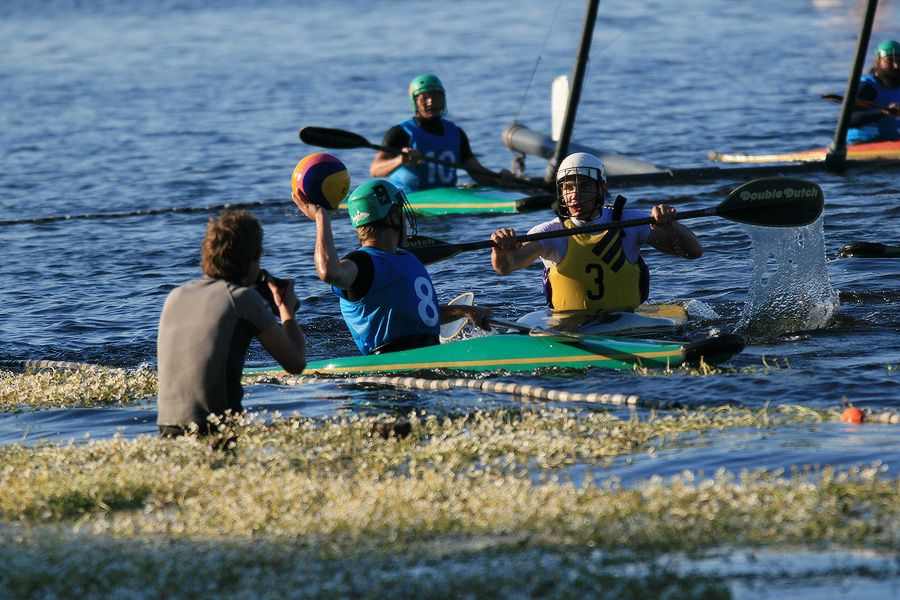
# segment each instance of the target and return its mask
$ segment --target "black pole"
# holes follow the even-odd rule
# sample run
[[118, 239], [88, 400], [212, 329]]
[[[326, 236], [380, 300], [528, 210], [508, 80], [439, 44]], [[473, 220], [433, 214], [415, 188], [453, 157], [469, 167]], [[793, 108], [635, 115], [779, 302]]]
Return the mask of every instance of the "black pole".
[[571, 138], [585, 72], [589, 56], [593, 32], [600, 0], [590, 0], [587, 7], [580, 40], [578, 52], [572, 75], [569, 95], [560, 136], [553, 155], [548, 164], [545, 180], [549, 182], [555, 181], [556, 171], [557, 166], [568, 153], [568, 149]]
[[830, 172], [837, 173], [843, 172], [847, 154], [846, 139], [851, 114], [854, 108], [857, 93], [869, 42], [878, 0], [868, 0], [866, 10], [859, 34], [853, 68], [849, 77], [834, 138], [829, 145], [825, 158], [825, 166]]

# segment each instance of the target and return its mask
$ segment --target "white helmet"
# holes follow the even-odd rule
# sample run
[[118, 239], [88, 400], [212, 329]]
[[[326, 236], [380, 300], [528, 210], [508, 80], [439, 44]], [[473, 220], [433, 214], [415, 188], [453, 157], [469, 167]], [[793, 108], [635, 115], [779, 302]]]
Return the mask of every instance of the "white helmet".
[[563, 185], [567, 180], [571, 181], [575, 178], [581, 176], [590, 178], [598, 182], [598, 190], [599, 194], [595, 201], [598, 207], [602, 204], [604, 192], [600, 184], [607, 185], [607, 178], [603, 164], [597, 157], [591, 154], [581, 152], [569, 155], [561, 162], [557, 170], [557, 199], [553, 207], [554, 212], [563, 217], [571, 216], [564, 200], [563, 191]]
[[559, 165], [557, 171], [557, 182], [563, 179], [567, 176], [582, 175], [607, 183], [607, 179], [604, 167], [600, 159], [590, 154], [581, 152], [568, 155]]

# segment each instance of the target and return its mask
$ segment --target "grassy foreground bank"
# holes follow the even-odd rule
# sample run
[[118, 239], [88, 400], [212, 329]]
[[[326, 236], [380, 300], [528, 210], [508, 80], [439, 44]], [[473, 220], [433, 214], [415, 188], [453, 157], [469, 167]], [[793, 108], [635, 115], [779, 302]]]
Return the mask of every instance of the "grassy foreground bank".
[[409, 437], [385, 439], [369, 434], [376, 418], [355, 416], [326, 422], [268, 414], [269, 425], [251, 415], [230, 422], [239, 444], [233, 453], [214, 450], [202, 439], [119, 438], [85, 443], [0, 446], [0, 588], [12, 598], [194, 597], [220, 593], [232, 598], [346, 597], [517, 598], [730, 598], [727, 582], [715, 576], [676, 573], [657, 567], [656, 559], [675, 553], [697, 555], [720, 548], [867, 548], [896, 553], [900, 539], [900, 487], [877, 466], [844, 470], [800, 468], [793, 472], [685, 473], [671, 480], [652, 479], [631, 487], [602, 477], [602, 467], [617, 457], [656, 452], [737, 428], [808, 426], [838, 415], [792, 408], [758, 412], [730, 409], [649, 414], [624, 420], [604, 412], [527, 408], [450, 417], [412, 416]]

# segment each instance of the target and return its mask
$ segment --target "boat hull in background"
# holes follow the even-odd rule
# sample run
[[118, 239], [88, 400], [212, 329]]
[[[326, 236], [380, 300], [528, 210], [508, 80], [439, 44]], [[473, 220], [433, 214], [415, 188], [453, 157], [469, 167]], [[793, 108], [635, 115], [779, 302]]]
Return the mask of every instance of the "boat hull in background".
[[[708, 155], [710, 159], [716, 162], [746, 163], [751, 162], [819, 162], [824, 161], [827, 153], [827, 148], [820, 148], [816, 149], [791, 153], [763, 155], [731, 154], [710, 151]], [[853, 145], [847, 146], [847, 159], [856, 160], [895, 160], [900, 159], [900, 140]]]
[[[499, 213], [515, 213], [548, 208], [554, 199], [553, 195], [540, 189], [530, 190], [512, 190], [481, 186], [455, 186], [457, 187], [439, 188], [414, 192], [407, 195], [411, 208], [418, 214], [428, 216], [438, 216], [460, 214]], [[347, 204], [345, 203], [338, 208], [347, 209]]]

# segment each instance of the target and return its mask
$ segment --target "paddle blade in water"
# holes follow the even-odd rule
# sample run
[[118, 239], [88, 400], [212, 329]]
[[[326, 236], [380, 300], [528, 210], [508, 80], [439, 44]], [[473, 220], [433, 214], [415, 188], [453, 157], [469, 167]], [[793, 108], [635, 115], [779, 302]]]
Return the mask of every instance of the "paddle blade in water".
[[[439, 338], [442, 343], [455, 338], [462, 332], [468, 322], [468, 318], [462, 318], [457, 320], [447, 323], [441, 325]], [[449, 301], [448, 305], [457, 305], [474, 306], [474, 292], [466, 292]]]
[[302, 128], [299, 132], [299, 136], [302, 141], [309, 145], [327, 148], [340, 149], [351, 149], [371, 146], [365, 138], [357, 134], [343, 130], [309, 126]]
[[813, 182], [794, 178], [774, 177], [753, 180], [735, 189], [715, 210], [717, 215], [734, 221], [752, 225], [775, 227], [793, 227], [807, 225], [817, 220], [821, 214], [824, 206], [824, 195], [820, 187]]
[[892, 246], [888, 246], [884, 244], [875, 242], [854, 242], [840, 248], [838, 252], [838, 258], [848, 258], [852, 257], [865, 258], [895, 258], [900, 257], [900, 247]]
[[685, 362], [690, 363], [698, 362], [702, 359], [710, 364], [717, 364], [726, 360], [735, 354], [739, 353], [746, 347], [742, 335], [731, 333], [699, 340], [686, 345], [682, 349], [682, 354]]

